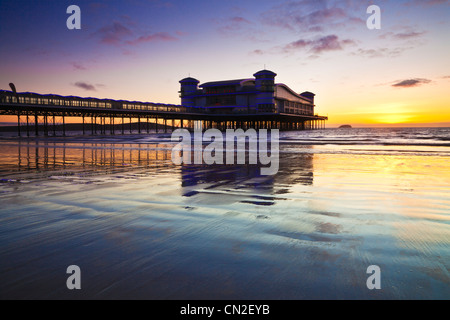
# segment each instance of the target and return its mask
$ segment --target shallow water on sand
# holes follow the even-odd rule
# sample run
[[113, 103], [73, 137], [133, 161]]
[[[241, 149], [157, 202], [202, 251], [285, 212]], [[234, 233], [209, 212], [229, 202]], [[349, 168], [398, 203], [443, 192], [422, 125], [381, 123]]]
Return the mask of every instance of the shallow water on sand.
[[[450, 299], [450, 163], [447, 149], [432, 149], [428, 146], [414, 147], [414, 153], [406, 147], [313, 145], [286, 140], [280, 146], [280, 170], [275, 176], [261, 176], [258, 166], [232, 165], [172, 165], [170, 139], [163, 135], [104, 138], [99, 137], [31, 139], [25, 140], [6, 139], [0, 142], [0, 299], [119, 298], [172, 299]], [[82, 275], [82, 289], [71, 291], [66, 288], [68, 265], [79, 265]], [[381, 272], [381, 290], [369, 290], [366, 285], [369, 265], [379, 265]]]

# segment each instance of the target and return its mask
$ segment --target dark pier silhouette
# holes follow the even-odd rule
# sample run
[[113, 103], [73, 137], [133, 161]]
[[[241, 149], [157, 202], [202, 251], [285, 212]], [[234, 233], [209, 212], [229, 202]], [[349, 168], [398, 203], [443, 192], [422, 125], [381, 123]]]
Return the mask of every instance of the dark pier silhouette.
[[186, 128], [192, 130], [199, 127], [203, 129], [216, 128], [220, 130], [241, 128], [293, 130], [311, 130], [324, 128], [327, 117], [315, 115], [306, 115], [299, 112], [278, 112], [274, 110], [248, 110], [248, 112], [235, 113], [224, 110], [219, 113], [213, 112], [207, 108], [168, 104], [119, 100], [75, 97], [77, 96], [44, 95], [30, 92], [20, 93], [13, 91], [0, 90], [0, 115], [17, 116], [17, 132], [19, 136], [25, 135], [29, 137], [32, 132], [37, 136], [41, 134], [45, 136], [56, 135], [59, 131], [64, 137], [69, 126], [73, 128], [73, 124], [66, 124], [66, 118], [79, 118], [80, 123], [77, 128], [85, 134], [106, 134], [108, 130], [110, 134], [123, 134], [136, 130], [140, 133], [148, 133], [152, 130], [159, 132], [167, 132], [176, 128]]

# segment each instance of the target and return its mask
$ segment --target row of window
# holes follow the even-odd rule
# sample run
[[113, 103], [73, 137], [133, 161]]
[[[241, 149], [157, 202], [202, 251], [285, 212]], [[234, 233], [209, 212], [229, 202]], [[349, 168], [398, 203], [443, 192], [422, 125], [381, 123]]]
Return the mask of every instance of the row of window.
[[258, 112], [263, 112], [272, 113], [276, 112], [276, 109], [274, 104], [258, 104], [258, 109], [257, 107]]
[[184, 107], [170, 106], [160, 106], [144, 104], [127, 104], [125, 103], [121, 105], [123, 109], [133, 110], [154, 111], [178, 112], [185, 112], [188, 110]]
[[109, 101], [111, 102], [104, 101], [86, 100], [67, 98], [65, 99], [61, 97], [33, 97], [19, 96], [18, 99], [12, 94], [0, 95], [1, 102], [6, 103], [12, 103], [44, 105], [59, 106], [78, 107], [101, 108], [126, 109], [136, 110], [176, 112], [185, 112], [188, 110], [184, 107], [178, 106], [155, 105], [134, 103], [127, 103], [116, 101]]
[[284, 110], [284, 113], [292, 114], [305, 115], [313, 115], [313, 110], [306, 110], [292, 109], [288, 108]]
[[229, 106], [236, 105], [236, 97], [235, 95], [231, 95], [229, 96], [219, 96], [207, 97], [206, 104], [206, 106]]
[[284, 108], [283, 112], [286, 113], [292, 114], [307, 115], [312, 115], [314, 112], [314, 107], [311, 105], [305, 104], [289, 101], [284, 101]]
[[223, 87], [209, 87], [205, 88], [205, 93], [208, 94], [219, 94], [228, 93], [232, 93], [236, 92], [236, 90], [235, 86], [225, 86]]
[[299, 103], [290, 101], [284, 101], [284, 107], [287, 108], [291, 108], [307, 110], [312, 110], [313, 106], [306, 104]]
[[2, 102], [7, 103], [33, 104], [42, 105], [66, 106], [75, 107], [82, 107], [105, 108], [112, 108], [112, 104], [108, 102], [100, 101], [79, 100], [73, 99], [66, 99], [57, 97], [53, 98], [39, 97], [29, 97], [19, 96], [18, 99], [14, 96], [10, 95], [5, 95], [1, 97]]

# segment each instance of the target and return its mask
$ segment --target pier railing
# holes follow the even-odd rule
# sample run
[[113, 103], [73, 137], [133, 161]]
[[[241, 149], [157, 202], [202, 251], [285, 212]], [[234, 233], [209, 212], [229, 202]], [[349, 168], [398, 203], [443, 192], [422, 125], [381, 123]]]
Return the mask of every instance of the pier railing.
[[63, 107], [86, 108], [98, 108], [120, 110], [124, 109], [129, 110], [155, 111], [166, 112], [197, 113], [206, 113], [202, 108], [186, 107], [179, 105], [145, 102], [106, 99], [90, 98], [84, 98], [73, 96], [45, 95], [34, 93], [14, 93], [10, 91], [6, 91], [0, 90], [0, 102], [4, 104], [16, 104], [25, 105], [48, 106]]
[[[166, 133], [168, 128], [195, 128], [195, 121], [200, 121], [203, 128], [231, 129], [236, 128], [278, 128], [282, 130], [300, 130], [319, 129], [324, 127], [327, 118], [311, 114], [287, 113], [274, 109], [253, 107], [241, 108], [214, 108], [188, 107], [180, 105], [120, 100], [76, 97], [77, 96], [43, 95], [29, 92], [21, 93], [10, 91], [0, 90], [0, 115], [17, 116], [17, 130], [19, 137], [21, 133], [21, 120], [26, 119], [25, 128], [28, 137], [33, 127], [37, 137], [41, 127], [47, 136], [52, 128], [54, 136], [58, 127], [56, 123], [57, 117], [61, 117], [62, 129], [64, 136], [66, 131], [65, 117], [78, 117], [82, 122], [83, 135], [90, 127], [92, 134], [96, 134], [98, 127], [100, 132], [105, 133], [108, 126], [113, 135], [117, 125], [115, 121], [118, 117], [120, 130], [123, 134], [125, 130], [125, 119], [129, 119], [130, 134], [135, 126], [140, 134], [143, 127], [148, 133], [151, 128], [156, 130], [163, 129]], [[137, 120], [137, 125], [132, 124], [132, 119]], [[142, 126], [140, 120], [144, 120]]]

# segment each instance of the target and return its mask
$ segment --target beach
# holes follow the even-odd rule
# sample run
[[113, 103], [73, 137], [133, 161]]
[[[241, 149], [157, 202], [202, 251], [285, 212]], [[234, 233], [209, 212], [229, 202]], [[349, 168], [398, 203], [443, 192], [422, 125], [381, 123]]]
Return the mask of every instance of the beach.
[[[75, 134], [64, 137], [3, 137], [0, 142], [0, 299], [290, 299], [450, 299], [450, 128], [391, 129], [335, 129], [280, 132], [279, 172], [275, 175], [261, 176], [259, 165], [176, 165], [172, 163], [170, 134], [86, 136]], [[68, 290], [66, 268], [75, 264], [81, 269], [81, 290]], [[381, 288], [369, 290], [367, 267], [377, 265], [381, 272]]]

